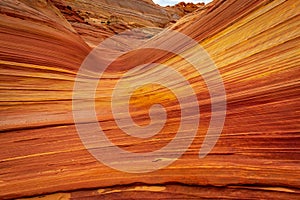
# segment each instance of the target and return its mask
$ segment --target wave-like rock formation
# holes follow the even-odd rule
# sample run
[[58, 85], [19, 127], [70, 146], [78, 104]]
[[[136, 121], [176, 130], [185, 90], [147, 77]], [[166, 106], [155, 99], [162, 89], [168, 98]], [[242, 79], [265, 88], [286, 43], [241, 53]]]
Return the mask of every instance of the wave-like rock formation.
[[[300, 1], [288, 0], [216, 0], [210, 4], [199, 8], [175, 22], [167, 8], [162, 8], [149, 1], [116, 1], [22, 0], [1, 0], [0, 5], [0, 109], [0, 199], [11, 199], [40, 196], [39, 199], [194, 199], [208, 198], [213, 199], [298, 199], [300, 194], [300, 129], [299, 125], [300, 119], [299, 51], [300, 35]], [[206, 135], [212, 115], [210, 92], [203, 77], [215, 78], [209, 70], [204, 70], [202, 77], [180, 56], [162, 51], [135, 51], [115, 61], [106, 73], [96, 92], [96, 109], [99, 113], [97, 117], [107, 136], [113, 143], [128, 151], [139, 153], [154, 151], [166, 145], [174, 138], [179, 127], [180, 105], [174, 94], [159, 85], [145, 86], [136, 91], [131, 98], [130, 112], [134, 121], [141, 126], [149, 124], [149, 108], [154, 103], [161, 103], [166, 109], [168, 120], [163, 132], [149, 138], [143, 139], [129, 136], [121, 132], [112, 115], [110, 103], [110, 95], [113, 87], [128, 68], [147, 62], [158, 62], [178, 70], [194, 88], [200, 108], [200, 126], [192, 143], [184, 154], [175, 162], [165, 168], [149, 173], [125, 173], [106, 166], [94, 158], [87, 150], [78, 135], [74, 121], [72, 105], [73, 90], [77, 73], [82, 63], [93, 47], [106, 38], [127, 29], [146, 26], [169, 28], [184, 34], [198, 42], [208, 53], [218, 69], [224, 84], [227, 98], [226, 120], [220, 137], [212, 151], [204, 158], [199, 158], [199, 151]], [[155, 67], [136, 70], [136, 76], [160, 76], [160, 71]], [[156, 32], [148, 31], [148, 44], [155, 44]], [[185, 49], [184, 55], [193, 55], [198, 48], [191, 46]], [[85, 75], [90, 81], [99, 76], [88, 70]], [[84, 109], [88, 108], [91, 99], [84, 99], [80, 105]], [[171, 77], [170, 79], [179, 90], [183, 83]], [[84, 115], [81, 120], [85, 121], [87, 130], [93, 131]], [[159, 159], [152, 162], [160, 163], [164, 161]], [[107, 53], [124, 50], [120, 48]]]

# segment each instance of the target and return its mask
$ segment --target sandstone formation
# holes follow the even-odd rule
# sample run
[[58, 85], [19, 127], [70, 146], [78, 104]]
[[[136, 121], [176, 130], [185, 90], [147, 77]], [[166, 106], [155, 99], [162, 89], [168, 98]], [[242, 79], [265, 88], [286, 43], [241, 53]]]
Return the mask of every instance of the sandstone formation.
[[164, 8], [154, 4], [151, 0], [148, 1], [140, 0], [120, 1], [116, 0], [93, 0], [89, 1], [81, 0], [76, 1], [66, 0], [52, 0], [51, 2], [57, 7], [74, 28], [90, 46], [94, 47], [106, 38], [114, 34], [122, 32], [122, 31], [134, 28], [147, 27], [158, 27], [163, 28], [175, 22], [183, 16], [196, 10], [200, 5], [182, 3], [172, 7]]
[[[16, 199], [20, 198], [39, 199], [199, 199], [298, 199], [300, 194], [300, 151], [299, 102], [300, 90], [299, 86], [300, 1], [292, 0], [216, 0], [210, 4], [199, 8], [172, 24], [175, 19], [169, 8], [162, 8], [154, 4], [149, 0], [139, 1], [135, 0], [121, 1], [105, 0], [79, 1], [59, 0], [1, 0], [0, 5], [0, 108], [0, 199]], [[144, 140], [123, 134], [114, 120], [110, 106], [110, 96], [113, 86], [128, 68], [144, 62], [159, 62], [179, 70], [195, 89], [201, 112], [200, 126], [191, 146], [178, 160], [167, 167], [154, 172], [138, 174], [121, 172], [105, 166], [89, 153], [78, 136], [72, 112], [72, 97], [75, 78], [80, 66], [95, 45], [114, 34], [130, 28], [146, 26], [169, 28], [185, 34], [197, 41], [208, 53], [217, 66], [224, 83], [227, 99], [227, 114], [222, 133], [214, 149], [204, 158], [199, 158], [199, 152], [209, 126], [211, 115], [211, 99], [206, 83], [184, 59], [171, 53], [159, 51], [134, 52], [117, 60], [105, 74], [96, 96], [96, 111], [99, 111], [99, 124], [103, 125], [108, 136], [116, 145], [129, 151], [141, 153], [158, 149], [165, 145], [175, 137], [180, 115], [178, 102], [172, 93], [158, 86], [144, 87], [132, 96], [131, 114], [136, 123], [142, 125], [149, 123], [149, 107], [154, 103], [160, 103], [165, 106], [168, 116], [165, 132]], [[160, 72], [154, 67], [145, 72], [147, 76], [157, 76]], [[191, 55], [196, 52], [196, 47], [189, 47], [185, 53]], [[150, 32], [149, 43], [155, 43], [155, 32]], [[96, 73], [89, 72], [85, 75], [91, 79], [98, 78]], [[88, 108], [88, 100], [81, 103], [82, 109]], [[172, 80], [179, 89], [182, 83], [177, 80]], [[90, 130], [89, 119], [83, 119]], [[137, 75], [143, 75], [144, 71], [137, 71]], [[117, 52], [123, 49], [112, 49]]]
[[175, 19], [179, 17], [179, 16], [182, 17], [188, 14], [192, 13], [197, 10], [202, 9], [204, 9], [206, 7], [204, 3], [200, 3], [196, 4], [190, 3], [181, 2], [173, 6], [166, 6], [165, 9], [170, 13], [174, 20]]

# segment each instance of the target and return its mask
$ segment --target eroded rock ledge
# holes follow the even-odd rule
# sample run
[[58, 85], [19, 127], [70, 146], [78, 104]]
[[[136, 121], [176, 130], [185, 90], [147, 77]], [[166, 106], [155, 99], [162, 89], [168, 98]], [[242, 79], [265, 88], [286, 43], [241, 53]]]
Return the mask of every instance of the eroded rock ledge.
[[154, 27], [165, 28], [174, 23], [187, 14], [191, 13], [201, 7], [201, 8], [206, 7], [202, 4], [189, 4], [181, 3], [171, 7], [161, 7], [153, 3], [152, 1], [138, 0], [121, 1], [115, 0], [96, 0], [88, 1], [80, 0], [76, 1], [66, 0], [52, 0], [53, 4], [56, 6], [75, 29], [85, 40], [90, 46], [96, 46], [104, 39], [114, 34], [122, 32], [122, 31], [134, 28], [149, 27]]

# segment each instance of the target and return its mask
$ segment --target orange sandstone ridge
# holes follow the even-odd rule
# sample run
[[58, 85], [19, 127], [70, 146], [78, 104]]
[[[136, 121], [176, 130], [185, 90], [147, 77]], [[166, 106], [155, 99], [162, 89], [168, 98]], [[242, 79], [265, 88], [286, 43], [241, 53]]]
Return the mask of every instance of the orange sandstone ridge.
[[[1, 0], [0, 5], [0, 142], [0, 199], [150, 199], [298, 199], [300, 194], [300, 169], [299, 98], [300, 94], [299, 85], [300, 1], [286, 0], [217, 0], [207, 5], [186, 5], [180, 4], [174, 7], [161, 7], [148, 0], [128, 0], [124, 1], [110, 0]], [[201, 123], [195, 139], [188, 149], [176, 162], [165, 168], [151, 173], [137, 174], [124, 173], [110, 168], [97, 161], [84, 147], [77, 133], [72, 112], [72, 94], [76, 75], [82, 62], [95, 46], [108, 37], [126, 30], [141, 27], [169, 28], [185, 34], [199, 43], [208, 53], [217, 66], [224, 83], [227, 96], [227, 115], [221, 136], [213, 150], [204, 158], [200, 159], [198, 154], [207, 130], [211, 116], [211, 101], [205, 82], [181, 57], [163, 52], [143, 57], [141, 52], [133, 52], [132, 56], [140, 56], [141, 60], [158, 61], [176, 68], [185, 67], [181, 71], [195, 89], [201, 112]], [[111, 115], [109, 96], [112, 86], [123, 72], [121, 67], [135, 65], [138, 59], [124, 57], [115, 62], [112, 69], [105, 74], [102, 87], [97, 88], [96, 109], [103, 113], [98, 122], [105, 125], [108, 137], [120, 147], [133, 152], [153, 151], [165, 145], [175, 137], [180, 114], [176, 99], [172, 95], [160, 97], [159, 95], [166, 91], [159, 87], [154, 90], [147, 88], [133, 97], [132, 116], [139, 123], [143, 125], [148, 123], [150, 96], [166, 107], [169, 119], [165, 133], [142, 140], [122, 134]], [[196, 49], [192, 47], [187, 50], [187, 54], [195, 53]], [[155, 76], [157, 72], [155, 68], [146, 73]], [[82, 101], [82, 109], [87, 108], [88, 101]], [[176, 80], [172, 80], [177, 87], [182, 84]], [[90, 73], [91, 78], [99, 78], [94, 74]]]

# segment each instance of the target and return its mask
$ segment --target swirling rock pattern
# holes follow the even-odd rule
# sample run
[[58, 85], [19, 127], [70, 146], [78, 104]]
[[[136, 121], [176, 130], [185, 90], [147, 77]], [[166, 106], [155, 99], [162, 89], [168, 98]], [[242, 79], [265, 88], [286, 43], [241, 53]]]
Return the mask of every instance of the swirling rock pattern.
[[[194, 142], [183, 156], [167, 168], [146, 174], [128, 174], [108, 168], [93, 158], [82, 145], [75, 128], [72, 113], [72, 92], [76, 74], [83, 60], [97, 43], [115, 32], [110, 31], [90, 27], [92, 22], [86, 20], [82, 12], [89, 11], [88, 18], [92, 18], [100, 6], [94, 8], [86, 1], [77, 1], [78, 4], [65, 1], [1, 0], [0, 5], [0, 93], [0, 153], [0, 198], [5, 199], [37, 196], [47, 194], [44, 198], [57, 199], [118, 199], [122, 198], [159, 199], [197, 199], [201, 198], [260, 199], [298, 199], [300, 194], [300, 150], [299, 103], [300, 89], [299, 85], [300, 37], [300, 2], [293, 0], [218, 0], [184, 17], [170, 27], [181, 32], [199, 42], [204, 47], [216, 64], [223, 79], [227, 95], [227, 115], [223, 131], [219, 140], [212, 152], [205, 158], [199, 160], [198, 153], [211, 117], [209, 95], [204, 82], [188, 68], [182, 72], [198, 88], [197, 93], [201, 111], [201, 125]], [[107, 114], [99, 121], [107, 125], [107, 135], [118, 145], [130, 151], [151, 151], [164, 145], [175, 136], [170, 126], [169, 134], [159, 135], [146, 142], [120, 134], [111, 116]], [[115, 27], [119, 26], [119, 17], [132, 16], [146, 26], [163, 26], [169, 22], [165, 16], [148, 18], [153, 11], [151, 6], [145, 7], [144, 14], [135, 10], [141, 9], [133, 1], [126, 1], [126, 7], [132, 6], [132, 10], [124, 9], [116, 9], [112, 19]], [[162, 101], [171, 113], [170, 117], [174, 121], [178, 120], [177, 107], [167, 100], [154, 95], [152, 89], [145, 87], [143, 96], [138, 92], [132, 97], [135, 104], [132, 108], [133, 114], [153, 103], [146, 96], [152, 96]], [[118, 61], [102, 83], [107, 85], [97, 90], [102, 94], [111, 89], [114, 79], [108, 77], [117, 76], [123, 64], [134, 65], [135, 61], [125, 58]], [[167, 65], [182, 66], [187, 65], [180, 57], [158, 52], [159, 61]], [[106, 113], [110, 102], [98, 103], [96, 107]], [[137, 118], [137, 123], [147, 123], [148, 117]], [[142, 5], [150, 5], [151, 1], [142, 1]], [[124, 1], [116, 1], [111, 5], [120, 4]], [[96, 1], [100, 2], [103, 7], [107, 1]], [[190, 47], [189, 52], [196, 51]]]

